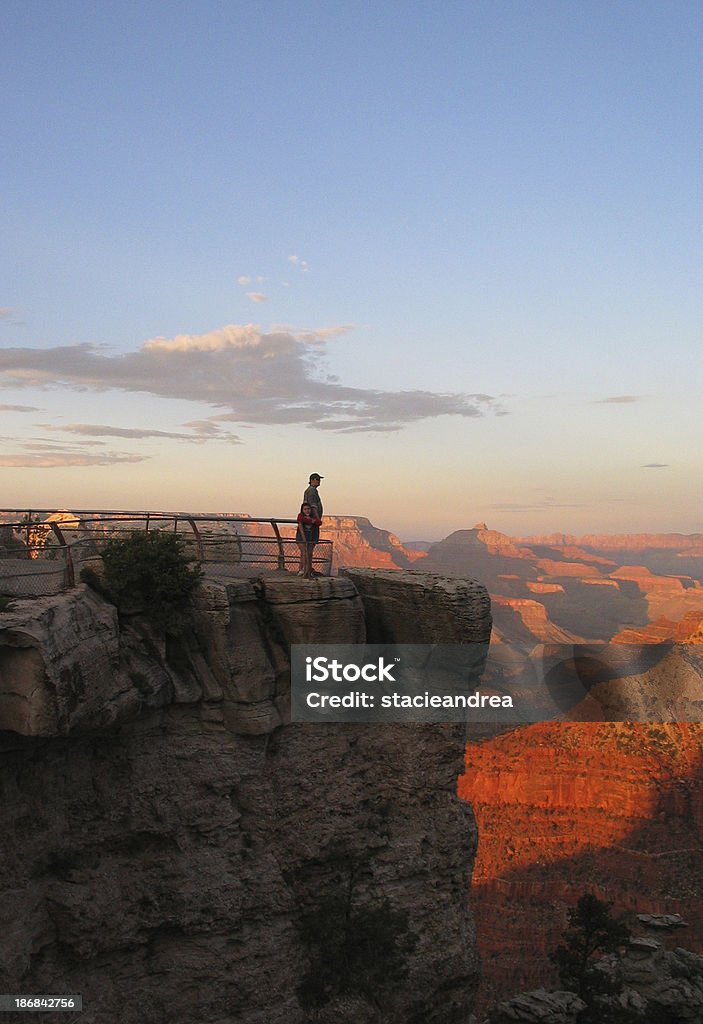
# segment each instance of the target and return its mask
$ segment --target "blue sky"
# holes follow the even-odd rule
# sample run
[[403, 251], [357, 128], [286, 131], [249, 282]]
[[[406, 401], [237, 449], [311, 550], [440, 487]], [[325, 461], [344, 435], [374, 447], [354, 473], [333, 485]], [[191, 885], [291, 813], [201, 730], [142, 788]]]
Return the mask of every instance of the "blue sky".
[[169, 508], [293, 515], [310, 470], [321, 471], [329, 512], [364, 515], [407, 538], [435, 538], [483, 519], [507, 533], [700, 530], [701, 430], [701, 145], [703, 8], [694, 3], [199, 3], [5, 2], [2, 11], [0, 94], [4, 140], [0, 155], [4, 199], [0, 225], [0, 404], [3, 417], [0, 458], [5, 505]]

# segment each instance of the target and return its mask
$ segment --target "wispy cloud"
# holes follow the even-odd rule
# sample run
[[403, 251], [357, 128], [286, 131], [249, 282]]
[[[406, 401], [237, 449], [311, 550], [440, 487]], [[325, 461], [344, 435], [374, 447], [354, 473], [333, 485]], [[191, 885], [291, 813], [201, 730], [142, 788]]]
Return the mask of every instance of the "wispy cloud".
[[40, 411], [39, 407], [10, 404], [0, 404], [0, 411], [9, 411], [25, 413], [36, 412]]
[[23, 449], [33, 451], [47, 451], [54, 452], [58, 450], [63, 451], [80, 451], [87, 447], [105, 447], [108, 442], [93, 439], [93, 440], [82, 439], [81, 441], [74, 444], [67, 445], [65, 442], [48, 440], [24, 442], [19, 446]]
[[264, 294], [260, 292], [252, 292], [246, 292], [246, 297], [251, 301], [255, 303], [262, 303], [266, 301], [268, 297]]
[[67, 386], [75, 389], [116, 390], [203, 402], [218, 410], [217, 421], [253, 424], [301, 424], [339, 432], [399, 430], [408, 423], [444, 415], [470, 418], [501, 410], [494, 397], [484, 394], [449, 393], [426, 391], [391, 391], [351, 387], [326, 379], [323, 347], [328, 339], [348, 332], [349, 325], [295, 333], [288, 331], [263, 332], [254, 324], [232, 325], [201, 335], [179, 335], [170, 339], [159, 337], [147, 341], [137, 351], [112, 356], [96, 345], [86, 344], [39, 349], [14, 347], [0, 350], [0, 386], [17, 388]]
[[645, 464], [640, 468], [669, 468], [670, 464], [657, 463], [656, 462], [652, 463]]
[[78, 423], [62, 425], [50, 424], [37, 424], [41, 429], [90, 437], [118, 437], [128, 439], [170, 439], [201, 444], [209, 440], [221, 440], [230, 443], [242, 443], [237, 435], [221, 429], [214, 423], [207, 421], [195, 421], [184, 425], [192, 429], [192, 433], [175, 432], [144, 428], [133, 428], [96, 424], [84, 424]]
[[215, 418], [206, 420], [196, 420], [185, 423], [184, 426], [192, 430], [195, 436], [189, 439], [198, 443], [210, 440], [219, 440], [234, 444], [243, 443], [237, 434], [222, 430]]
[[117, 453], [103, 453], [96, 455], [74, 452], [65, 452], [52, 454], [21, 454], [9, 456], [0, 456], [0, 467], [11, 468], [59, 468], [73, 466], [95, 466], [112, 465], [120, 463], [137, 463], [145, 460], [147, 456], [132, 455]]
[[598, 400], [594, 400], [593, 404], [628, 404], [640, 401], [642, 396], [634, 395], [621, 395], [619, 396], [613, 396]]
[[15, 307], [0, 307], [0, 324], [3, 324], [7, 326], [16, 326], [23, 323], [15, 317], [18, 311]]
[[270, 329], [272, 333], [288, 333], [298, 341], [306, 343], [324, 342], [331, 339], [345, 335], [356, 329], [358, 325], [353, 324], [348, 324], [310, 329], [295, 328], [288, 324], [273, 324]]

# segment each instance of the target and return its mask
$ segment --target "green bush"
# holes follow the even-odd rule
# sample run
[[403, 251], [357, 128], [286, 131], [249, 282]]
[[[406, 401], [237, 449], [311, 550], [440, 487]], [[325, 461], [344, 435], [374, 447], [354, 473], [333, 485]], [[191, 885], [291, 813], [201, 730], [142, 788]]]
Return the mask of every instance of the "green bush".
[[157, 632], [174, 635], [179, 634], [188, 623], [187, 609], [191, 595], [201, 576], [200, 567], [192, 565], [184, 552], [183, 542], [175, 534], [155, 531], [151, 532], [134, 532], [125, 538], [109, 540], [102, 553], [107, 590], [120, 611], [127, 613], [137, 612], [143, 615]]

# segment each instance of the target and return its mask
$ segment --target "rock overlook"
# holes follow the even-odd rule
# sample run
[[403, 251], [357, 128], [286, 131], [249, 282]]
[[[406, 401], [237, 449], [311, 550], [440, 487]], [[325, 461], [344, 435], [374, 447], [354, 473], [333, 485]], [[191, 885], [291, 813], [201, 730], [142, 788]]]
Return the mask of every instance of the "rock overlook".
[[[467, 894], [476, 836], [471, 809], [456, 798], [456, 780], [463, 762], [464, 728], [448, 725], [291, 725], [288, 721], [288, 647], [299, 641], [358, 642], [365, 637], [367, 612], [356, 586], [345, 577], [308, 583], [276, 574], [269, 577], [206, 579], [198, 592], [192, 630], [176, 638], [157, 638], [139, 615], [118, 619], [115, 609], [83, 585], [61, 597], [19, 602], [0, 617], [0, 900], [5, 937], [0, 952], [0, 990], [83, 993], [83, 1024], [200, 1024], [303, 1024], [309, 1020], [380, 1021], [380, 1010], [356, 991], [336, 993], [313, 1011], [301, 995], [314, 958], [302, 924], [307, 913], [347, 898], [356, 913], [387, 907], [404, 920], [415, 942], [407, 954], [406, 980], [383, 993], [383, 1021], [459, 1024], [467, 1019], [479, 975]], [[409, 618], [423, 582], [395, 573], [393, 600]], [[487, 641], [491, 624], [485, 597], [483, 619], [473, 621], [470, 639]], [[444, 602], [458, 592], [453, 579]], [[436, 601], [442, 597], [442, 582], [435, 581]]]

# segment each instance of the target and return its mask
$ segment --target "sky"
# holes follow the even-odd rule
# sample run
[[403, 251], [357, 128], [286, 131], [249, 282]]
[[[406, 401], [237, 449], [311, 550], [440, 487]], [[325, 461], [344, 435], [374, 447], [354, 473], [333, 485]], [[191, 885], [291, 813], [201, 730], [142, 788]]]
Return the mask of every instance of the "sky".
[[4, 0], [0, 14], [0, 181], [0, 477], [3, 508], [153, 509], [295, 517], [310, 472], [320, 472], [326, 513], [365, 516], [404, 539], [434, 540], [480, 521], [509, 534], [701, 531], [703, 254], [702, 230], [703, 9], [699, 3], [601, 2], [418, 2], [175, 0]]

